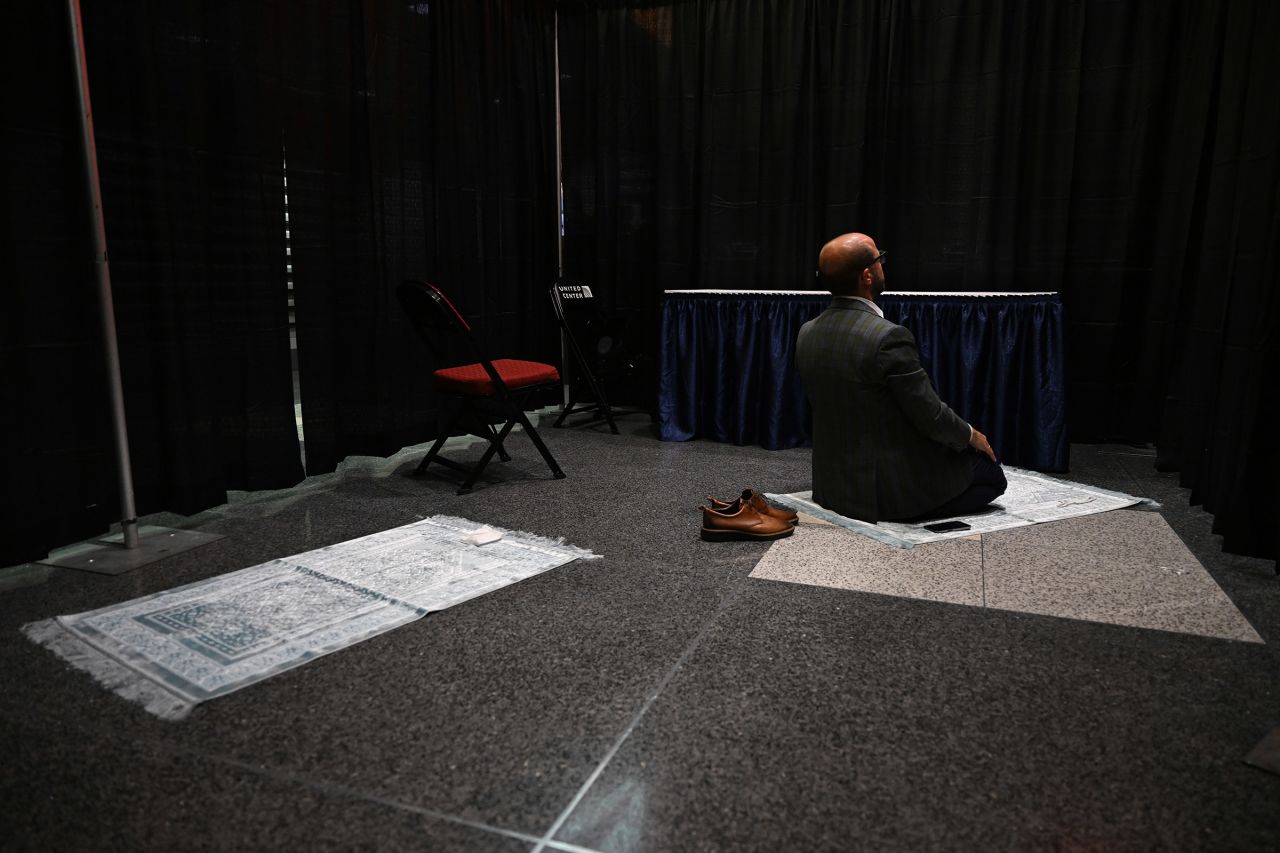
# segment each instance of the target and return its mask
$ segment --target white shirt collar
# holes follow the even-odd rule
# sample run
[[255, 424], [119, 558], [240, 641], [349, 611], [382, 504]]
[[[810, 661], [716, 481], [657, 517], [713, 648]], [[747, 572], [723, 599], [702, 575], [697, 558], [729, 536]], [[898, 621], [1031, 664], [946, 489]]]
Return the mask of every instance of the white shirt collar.
[[857, 300], [864, 303], [869, 306], [876, 314], [882, 318], [885, 316], [881, 308], [872, 301], [862, 297], [856, 296], [836, 296], [837, 299], [844, 299]]

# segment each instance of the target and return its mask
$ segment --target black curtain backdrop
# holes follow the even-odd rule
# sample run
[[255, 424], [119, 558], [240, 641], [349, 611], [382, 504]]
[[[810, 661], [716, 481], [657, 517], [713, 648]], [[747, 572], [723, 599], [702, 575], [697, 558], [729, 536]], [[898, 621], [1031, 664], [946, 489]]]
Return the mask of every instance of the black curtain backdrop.
[[304, 429], [309, 474], [330, 470], [348, 454], [384, 455], [436, 436], [438, 407], [429, 390], [429, 355], [401, 314], [394, 289], [405, 278], [427, 279], [443, 288], [489, 343], [492, 357], [515, 356], [558, 362], [558, 340], [546, 291], [556, 272], [553, 38], [555, 14], [551, 3], [513, 0], [437, 0], [431, 3], [316, 3], [290, 15], [298, 33], [283, 64], [291, 88], [285, 128]]
[[57, 3], [7, 5], [0, 16], [4, 52], [13, 68], [20, 68], [28, 84], [11, 88], [3, 159], [3, 281], [4, 310], [0, 311], [0, 394], [6, 402], [0, 426], [6, 458], [0, 502], [0, 567], [43, 556], [51, 547], [104, 531], [116, 512], [108, 417], [86, 195], [82, 190], [75, 102], [75, 79], [64, 6]]
[[[283, 240], [284, 210], [279, 158], [278, 89], [262, 72], [275, 64], [262, 3], [185, 1], [160, 4], [85, 2], [83, 16], [138, 513], [166, 510], [191, 513], [225, 501], [227, 488], [252, 489], [293, 485], [302, 475], [292, 408]], [[6, 34], [24, 61], [18, 149], [8, 162], [19, 178], [5, 190], [21, 249], [6, 265], [25, 294], [5, 317], [6, 398], [22, 401], [19, 442], [10, 445], [23, 507], [5, 513], [2, 564], [40, 557], [52, 546], [104, 531], [106, 522], [120, 517], [103, 372], [87, 214], [79, 163], [80, 137], [75, 122], [75, 84], [64, 3], [28, 4], [6, 23]]]
[[164, 509], [188, 514], [226, 501], [226, 488], [259, 489], [293, 485], [303, 477], [293, 409], [284, 244], [284, 195], [279, 148], [279, 85], [275, 79], [271, 4], [249, 1], [190, 0], [159, 4], [85, 3], [84, 20], [122, 365], [139, 513]]
[[[86, 0], [84, 17], [139, 512], [193, 512], [225, 501], [227, 488], [255, 489], [291, 485], [302, 476], [294, 419], [288, 329], [288, 265], [292, 265], [308, 461], [313, 474], [331, 470], [348, 454], [385, 454], [436, 435], [437, 406], [429, 391], [429, 365], [392, 295], [403, 277], [428, 278], [446, 289], [487, 339], [494, 357], [512, 355], [558, 361], [558, 337], [545, 290], [556, 274], [553, 3], [510, 0], [243, 2], [104, 3]], [[0, 346], [7, 398], [21, 401], [21, 417], [5, 419], [6, 446], [14, 451], [0, 565], [41, 557], [51, 547], [98, 533], [119, 516], [102, 372], [85, 197], [80, 182], [71, 57], [61, 3], [5, 10], [5, 42], [27, 83], [16, 90], [16, 131], [7, 137], [5, 278], [10, 299]]]
[[[1280, 551], [1280, 500], [1276, 499], [1280, 468], [1276, 446], [1277, 402], [1275, 371], [1280, 364], [1277, 328], [1280, 322], [1280, 112], [1274, 102], [1280, 76], [1280, 7], [1259, 0], [1218, 6], [1191, 23], [1214, 35], [1219, 49], [1197, 64], [1189, 119], [1173, 128], [1184, 140], [1175, 147], [1177, 172], [1196, 175], [1169, 233], [1170, 251], [1159, 253], [1149, 314], [1153, 328], [1144, 374], [1159, 378], [1157, 467], [1180, 471], [1182, 484], [1191, 488], [1191, 499], [1215, 515], [1214, 531], [1223, 535], [1225, 550], [1274, 558]], [[1151, 351], [1164, 356], [1164, 363], [1152, 364]]]
[[391, 283], [421, 265], [423, 252], [422, 191], [426, 90], [425, 80], [427, 20], [415, 4], [376, 4], [332, 0], [307, 4], [290, 12], [291, 37], [282, 47], [281, 68], [289, 89], [282, 136], [287, 158], [298, 355], [308, 473], [331, 471], [347, 454], [386, 455], [403, 444], [404, 435], [426, 416], [425, 383], [414, 367], [412, 338], [400, 323]]
[[1274, 103], [1280, 21], [1266, 0], [1223, 2], [857, 2], [837, 0], [693, 0], [663, 3], [602, 1], [560, 4], [567, 274], [595, 282], [604, 301], [643, 313], [651, 337], [661, 290], [692, 288], [812, 289], [816, 252], [832, 235], [865, 230], [891, 252], [890, 288], [926, 291], [1061, 291], [1067, 310], [1069, 412], [1072, 440], [1157, 441], [1161, 466], [1179, 469], [1193, 499], [1215, 514], [1228, 551], [1276, 556], [1276, 457], [1269, 429], [1276, 404], [1266, 376], [1275, 365], [1278, 121]]
[[[1268, 2], [971, 2], [699, 0], [663, 3], [499, 0], [109, 3], [87, 0], [85, 23], [140, 511], [195, 511], [225, 500], [225, 489], [285, 486], [300, 477], [288, 365], [286, 263], [294, 263], [304, 410], [313, 473], [330, 469], [347, 453], [386, 453], [434, 434], [436, 407], [424, 380], [429, 364], [390, 296], [401, 277], [427, 277], [451, 293], [500, 354], [559, 360], [545, 286], [555, 277], [553, 23], [559, 9], [567, 275], [593, 283], [603, 307], [639, 318], [653, 341], [662, 288], [811, 288], [816, 249], [836, 232], [865, 229], [892, 252], [891, 285], [900, 290], [1061, 290], [1067, 304], [1072, 438], [1156, 442], [1160, 467], [1178, 470], [1236, 552], [1276, 555], [1275, 395], [1266, 376], [1276, 363], [1280, 174], [1274, 101], [1280, 22]], [[7, 134], [2, 389], [18, 413], [2, 420], [10, 456], [0, 565], [99, 531], [118, 516], [74, 116], [74, 83], [61, 4], [21, 4], [2, 13], [8, 57], [22, 73]], [[292, 258], [282, 228], [288, 164]]]

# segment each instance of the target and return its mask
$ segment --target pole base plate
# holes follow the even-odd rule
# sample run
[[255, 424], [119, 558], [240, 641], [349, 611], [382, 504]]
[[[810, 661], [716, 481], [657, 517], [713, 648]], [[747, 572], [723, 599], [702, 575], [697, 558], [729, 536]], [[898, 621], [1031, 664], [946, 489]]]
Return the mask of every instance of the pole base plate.
[[56, 550], [38, 563], [59, 567], [110, 575], [119, 575], [182, 552], [222, 539], [224, 535], [154, 526], [141, 526], [138, 530], [138, 547], [134, 549], [124, 548], [122, 532]]

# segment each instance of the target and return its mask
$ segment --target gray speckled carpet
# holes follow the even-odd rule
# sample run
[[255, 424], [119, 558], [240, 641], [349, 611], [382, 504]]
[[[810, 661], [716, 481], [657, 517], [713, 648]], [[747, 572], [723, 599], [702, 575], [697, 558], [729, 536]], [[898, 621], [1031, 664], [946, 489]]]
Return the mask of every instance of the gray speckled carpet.
[[[747, 487], [777, 493], [809, 488], [809, 452], [657, 441], [645, 418], [628, 418], [617, 437], [603, 429], [541, 430], [568, 478], [554, 481], [525, 436], [509, 441], [512, 462], [491, 464], [479, 489], [460, 497], [452, 472], [410, 477], [424, 446], [384, 459], [352, 459], [337, 472], [280, 492], [245, 494], [197, 516], [147, 520], [221, 535], [216, 542], [120, 576], [23, 568], [0, 596], [0, 800], [0, 848], [17, 850], [650, 851], [1274, 850], [1279, 827], [1280, 778], [1244, 762], [1262, 737], [1280, 725], [1280, 589], [1273, 562], [1223, 554], [1211, 520], [1146, 451], [1122, 446], [1072, 445], [1070, 478], [1160, 502], [1158, 513], [1131, 513], [1152, 529], [1085, 535], [1081, 526], [1132, 514], [1126, 511], [1028, 528], [1022, 532], [887, 551], [861, 569], [899, 587], [874, 591], [764, 580], [754, 574], [771, 543], [701, 541], [699, 505], [707, 494], [730, 499]], [[114, 695], [20, 633], [26, 623], [99, 608], [396, 527], [436, 513], [558, 538], [603, 555], [538, 574], [206, 703], [175, 726]], [[1165, 589], [1162, 619], [1178, 613], [1177, 593], [1225, 595], [1266, 643], [1185, 633], [1191, 617], [1170, 631], [1042, 615], [1020, 597], [1055, 584], [1057, 597], [1090, 605], [1090, 568], [1117, 562], [1130, 582]], [[948, 557], [931, 574], [893, 561], [936, 548]], [[827, 530], [804, 524], [793, 538], [771, 546], [816, 547]], [[1220, 593], [1201, 582], [1186, 553], [1206, 569]], [[838, 530], [847, 549], [878, 544]], [[1146, 550], [1117, 551], [1136, 536]]]

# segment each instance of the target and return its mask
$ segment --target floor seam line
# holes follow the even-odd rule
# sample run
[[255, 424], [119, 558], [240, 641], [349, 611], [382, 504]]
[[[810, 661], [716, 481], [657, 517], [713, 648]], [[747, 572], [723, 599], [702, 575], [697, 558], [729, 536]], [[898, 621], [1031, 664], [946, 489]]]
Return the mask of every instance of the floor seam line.
[[[175, 757], [191, 757], [242, 770], [259, 777], [302, 786], [320, 792], [353, 800], [371, 803], [498, 835], [534, 844], [542, 843], [538, 835], [506, 829], [455, 815], [367, 793], [351, 787], [290, 771], [255, 764], [232, 757], [168, 743], [162, 743], [143, 755], [153, 756], [158, 753]], [[96, 733], [129, 746], [136, 746], [133, 741], [115, 736], [109, 732]], [[24, 719], [8, 718], [20, 726], [32, 728]]]
[[531, 834], [501, 828], [447, 813], [371, 794], [343, 785], [314, 778], [293, 772], [257, 766], [247, 762], [225, 756], [178, 748], [170, 748], [174, 754], [190, 754], [216, 763], [238, 768], [274, 780], [299, 784], [325, 793], [384, 806], [397, 810], [422, 815], [446, 822], [516, 839], [531, 843], [538, 842], [538, 837]]
[[354, 800], [368, 802], [495, 834], [533, 843], [539, 841], [538, 836], [493, 826], [451, 814], [374, 795], [340, 784], [310, 777], [296, 772], [258, 765], [228, 756], [169, 744], [163, 744], [158, 751], [174, 756], [191, 756], [217, 764], [240, 769], [260, 777], [304, 786], [321, 792]]
[[[258, 765], [228, 756], [163, 742], [142, 753], [147, 758], [158, 754], [176, 757], [191, 757], [242, 770], [259, 777], [300, 785], [325, 793], [354, 800], [372, 803], [503, 836], [531, 843], [541, 842], [537, 835], [501, 828], [447, 813], [366, 793], [344, 785], [310, 777], [296, 772]], [[109, 739], [136, 749], [135, 741], [117, 736], [110, 732], [95, 732], [95, 736]], [[32, 728], [27, 720], [0, 715], [21, 727]]]
[[749, 580], [745, 577], [719, 605], [714, 613], [704, 624], [646, 698], [640, 708], [560, 815], [539, 841], [531, 853], [540, 853], [549, 844], [554, 843], [554, 837], [578, 806], [649, 710], [665, 690], [667, 686], [704, 639], [718, 619], [734, 604]]

